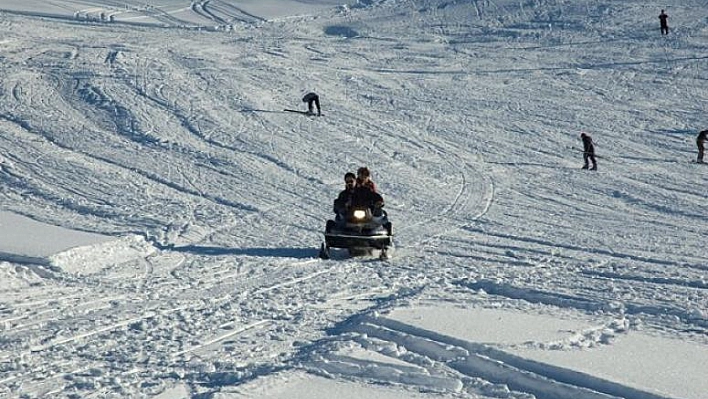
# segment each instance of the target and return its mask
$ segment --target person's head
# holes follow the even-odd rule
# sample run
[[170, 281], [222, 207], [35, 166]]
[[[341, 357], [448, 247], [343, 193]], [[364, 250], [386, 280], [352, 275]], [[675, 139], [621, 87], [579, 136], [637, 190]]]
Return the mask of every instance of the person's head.
[[583, 138], [587, 137], [586, 133], [582, 132], [580, 135], [581, 138]]
[[357, 178], [362, 181], [365, 182], [369, 180], [370, 176], [370, 172], [368, 168], [366, 167], [360, 167], [357, 171]]
[[344, 177], [345, 183], [345, 185], [347, 189], [351, 189], [355, 187], [356, 185], [356, 176], [351, 172], [347, 172]]

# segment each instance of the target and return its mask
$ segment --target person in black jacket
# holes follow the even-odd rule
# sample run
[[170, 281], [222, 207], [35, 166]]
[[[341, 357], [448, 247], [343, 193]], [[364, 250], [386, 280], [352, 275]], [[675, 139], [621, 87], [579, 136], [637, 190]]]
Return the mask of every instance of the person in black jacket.
[[345, 183], [345, 189], [340, 192], [338, 196], [334, 201], [333, 208], [334, 212], [338, 215], [344, 215], [349, 207], [351, 206], [353, 193], [356, 186], [356, 176], [351, 172], [347, 172], [344, 177]]
[[379, 194], [372, 191], [369, 187], [365, 186], [357, 185], [354, 190], [351, 197], [351, 203], [352, 207], [359, 207], [371, 209], [374, 216], [381, 216], [383, 213], [381, 208], [382, 208], [384, 204], [383, 197]]
[[585, 133], [581, 133], [580, 137], [583, 143], [583, 153], [584, 165], [581, 169], [588, 169], [589, 165], [589, 159], [592, 163], [590, 170], [597, 170], [597, 165], [594, 148], [593, 142], [591, 137]]
[[[340, 192], [338, 196], [334, 201], [333, 206], [333, 210], [336, 215], [335, 220], [340, 223], [349, 217], [349, 211], [353, 208], [363, 208], [370, 209], [373, 216], [383, 216], [382, 208], [384, 203], [381, 195], [372, 191], [367, 187], [357, 185], [356, 175], [348, 171], [345, 175], [345, 189]], [[328, 221], [326, 231], [329, 232], [336, 222]]]
[[668, 35], [669, 31], [668, 22], [667, 23], [668, 17], [668, 15], [664, 12], [666, 11], [662, 9], [660, 14], [659, 16], [660, 22], [660, 26], [662, 35]]
[[708, 138], [708, 130], [702, 130], [698, 135], [696, 139], [696, 142], [698, 149], [697, 163], [704, 163], [703, 159], [704, 155], [705, 146], [704, 144], [705, 142]]
[[384, 201], [381, 195], [372, 191], [369, 187], [357, 185], [356, 175], [348, 171], [345, 175], [345, 189], [340, 192], [338, 196], [334, 201], [333, 210], [337, 215], [345, 215], [347, 211], [353, 207], [367, 208], [372, 210], [376, 216], [378, 210], [383, 207]]
[[306, 102], [308, 107], [308, 111], [310, 114], [314, 114], [314, 110], [313, 105], [317, 108], [317, 115], [321, 117], [321, 111], [319, 97], [316, 93], [312, 92], [309, 93], [308, 93], [302, 98], [302, 102]]

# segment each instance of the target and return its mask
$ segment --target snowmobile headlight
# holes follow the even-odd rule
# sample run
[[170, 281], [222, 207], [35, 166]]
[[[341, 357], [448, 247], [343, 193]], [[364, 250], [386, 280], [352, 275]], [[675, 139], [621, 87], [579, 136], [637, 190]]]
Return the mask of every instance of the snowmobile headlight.
[[366, 212], [363, 210], [355, 210], [353, 213], [353, 217], [356, 219], [364, 219], [366, 216]]

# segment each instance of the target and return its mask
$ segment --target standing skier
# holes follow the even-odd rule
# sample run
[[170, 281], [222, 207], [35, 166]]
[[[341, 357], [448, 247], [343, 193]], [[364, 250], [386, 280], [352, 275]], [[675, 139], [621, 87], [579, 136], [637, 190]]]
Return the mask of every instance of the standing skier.
[[696, 142], [698, 149], [697, 163], [704, 163], [703, 158], [704, 154], [705, 146], [704, 144], [707, 139], [708, 141], [708, 130], [702, 130], [698, 135], [696, 139]]
[[669, 31], [668, 22], [667, 23], [668, 17], [668, 15], [664, 12], [666, 11], [662, 9], [660, 14], [658, 18], [660, 19], [660, 23], [661, 31], [662, 35], [668, 35]]
[[317, 110], [317, 115], [321, 117], [321, 111], [319, 97], [316, 93], [312, 92], [309, 92], [311, 93], [307, 93], [302, 99], [302, 102], [306, 102], [308, 107], [308, 111], [310, 114], [314, 114], [313, 103]]
[[594, 147], [592, 139], [590, 136], [583, 132], [580, 136], [583, 143], [583, 153], [584, 165], [581, 169], [588, 169], [589, 165], [589, 159], [592, 163], [590, 170], [597, 170], [597, 163], [596, 163]]

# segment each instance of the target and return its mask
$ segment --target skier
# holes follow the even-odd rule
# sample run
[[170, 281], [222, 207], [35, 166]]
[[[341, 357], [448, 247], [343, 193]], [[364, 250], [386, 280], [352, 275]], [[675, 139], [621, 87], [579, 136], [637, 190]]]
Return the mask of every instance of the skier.
[[583, 132], [580, 136], [583, 143], [583, 153], [584, 165], [581, 169], [588, 169], [589, 165], [588, 159], [592, 162], [592, 166], [589, 170], [597, 170], [597, 163], [596, 163], [594, 147], [592, 139], [590, 136]]
[[306, 102], [308, 106], [308, 111], [310, 114], [314, 114], [313, 105], [316, 106], [317, 110], [317, 115], [321, 117], [321, 111], [319, 97], [316, 93], [312, 92], [309, 93], [308, 93], [302, 98], [302, 102]]
[[696, 142], [698, 149], [697, 163], [704, 163], [703, 159], [705, 147], [704, 144], [707, 139], [708, 141], [708, 130], [704, 130], [700, 132], [699, 133], [696, 139]]
[[360, 167], [357, 171], [357, 185], [360, 186], [369, 188], [372, 192], [377, 193], [376, 184], [371, 180], [370, 175], [370, 170], [366, 167]]
[[662, 9], [660, 15], [659, 15], [661, 30], [662, 35], [668, 35], [669, 31], [668, 22], [667, 23], [668, 17], [668, 15], [664, 12], [666, 11]]

